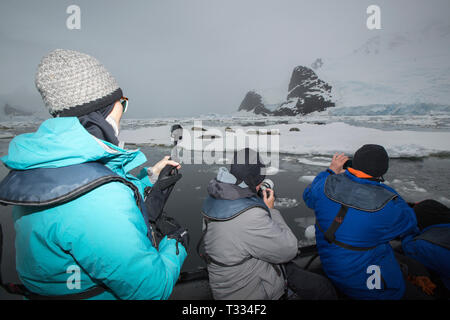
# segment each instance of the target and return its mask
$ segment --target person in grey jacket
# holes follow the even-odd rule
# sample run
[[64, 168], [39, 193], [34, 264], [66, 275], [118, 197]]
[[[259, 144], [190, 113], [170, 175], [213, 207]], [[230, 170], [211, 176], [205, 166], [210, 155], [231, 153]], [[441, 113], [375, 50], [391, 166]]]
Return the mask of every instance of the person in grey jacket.
[[257, 194], [265, 177], [260, 172], [264, 165], [260, 162], [258, 154], [250, 149], [244, 149], [245, 157], [245, 164], [237, 164], [238, 153], [236, 153], [230, 171], [224, 167], [220, 168], [216, 179], [211, 180], [208, 186], [208, 196], [203, 205], [203, 236], [199, 243], [204, 245], [204, 253], [200, 254], [206, 259], [209, 276], [209, 281], [214, 299], [254, 300], [258, 299], [275, 300], [285, 297], [287, 293], [287, 283], [290, 278], [295, 280], [296, 293], [302, 298], [311, 299], [331, 299], [335, 297], [334, 289], [326, 278], [294, 267], [289, 263], [298, 253], [298, 240], [288, 226], [278, 210], [274, 208], [274, 192], [270, 189], [263, 190], [261, 199]]

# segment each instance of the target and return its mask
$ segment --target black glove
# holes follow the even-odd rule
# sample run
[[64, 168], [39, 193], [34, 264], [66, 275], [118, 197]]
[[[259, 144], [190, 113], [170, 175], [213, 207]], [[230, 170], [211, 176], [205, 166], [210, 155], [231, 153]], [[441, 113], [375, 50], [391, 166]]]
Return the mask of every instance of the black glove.
[[188, 230], [182, 227], [174, 218], [167, 216], [163, 214], [159, 218], [154, 225], [155, 225], [155, 234], [158, 244], [166, 235], [170, 239], [176, 239], [176, 254], [179, 255], [178, 243], [181, 242], [181, 243], [187, 251], [189, 244], [189, 237]]
[[178, 170], [174, 167], [170, 165], [166, 165], [161, 171], [157, 181], [153, 187], [149, 189], [146, 189], [145, 203], [148, 209], [149, 219], [151, 223], [155, 223], [158, 219], [163, 211], [165, 205], [177, 181], [181, 179], [182, 174], [178, 173]]
[[181, 228], [171, 234], [167, 235], [168, 239], [175, 239], [176, 241], [176, 255], [180, 254], [179, 253], [179, 251], [178, 244], [181, 243], [187, 252], [188, 249], [189, 243], [189, 234], [187, 229]]

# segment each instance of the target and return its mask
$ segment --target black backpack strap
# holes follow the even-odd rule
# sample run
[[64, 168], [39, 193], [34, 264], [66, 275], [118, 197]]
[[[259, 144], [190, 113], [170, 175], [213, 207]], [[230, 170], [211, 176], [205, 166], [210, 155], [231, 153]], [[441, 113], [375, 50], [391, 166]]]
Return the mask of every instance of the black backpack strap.
[[336, 240], [335, 235], [336, 232], [343, 222], [349, 208], [348, 206], [341, 204], [341, 207], [329, 228], [325, 232], [317, 221], [316, 224], [317, 226], [322, 233], [324, 233], [324, 236], [328, 243], [333, 243], [343, 248], [354, 251], [367, 251], [375, 248], [377, 246], [367, 247], [358, 247], [347, 244]]
[[92, 298], [101, 294], [105, 292], [106, 291], [105, 287], [101, 286], [95, 286], [83, 292], [81, 292], [72, 294], [62, 295], [51, 296], [47, 295], [41, 295], [29, 292], [28, 294], [25, 294], [25, 297], [31, 300], [83, 300]]
[[30, 291], [22, 284], [2, 283], [1, 286], [10, 294], [20, 295], [30, 300], [83, 300], [92, 298], [101, 294], [107, 290], [102, 286], [95, 286], [85, 291], [77, 293], [64, 295], [42, 295], [34, 293]]
[[332, 223], [325, 233], [324, 236], [326, 240], [330, 243], [333, 243], [335, 240], [335, 233], [341, 225], [347, 213], [349, 208], [345, 205], [341, 205], [340, 209], [337, 214]]

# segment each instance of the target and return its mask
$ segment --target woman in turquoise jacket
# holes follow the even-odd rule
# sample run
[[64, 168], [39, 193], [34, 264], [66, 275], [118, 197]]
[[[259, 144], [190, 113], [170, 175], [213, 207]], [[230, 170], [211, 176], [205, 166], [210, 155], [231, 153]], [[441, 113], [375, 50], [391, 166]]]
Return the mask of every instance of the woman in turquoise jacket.
[[[20, 279], [27, 289], [36, 294], [48, 296], [62, 296], [86, 291], [101, 284], [107, 290], [92, 299], [168, 299], [179, 276], [181, 267], [187, 255], [185, 248], [173, 237], [164, 237], [156, 249], [148, 235], [148, 227], [136, 201], [136, 196], [131, 188], [121, 182], [111, 182], [102, 185], [68, 202], [54, 206], [40, 207], [14, 206], [13, 215], [16, 234], [16, 267]], [[46, 120], [36, 132], [19, 135], [10, 142], [8, 154], [0, 159], [9, 169], [30, 172], [34, 169], [62, 168], [94, 162], [103, 164], [114, 173], [134, 185], [143, 199], [145, 188], [153, 185], [145, 167], [137, 178], [128, 172], [146, 162], [146, 156], [139, 150], [126, 150], [117, 146], [118, 125], [126, 104], [119, 101], [122, 93], [111, 76], [98, 61], [87, 55], [67, 50], [55, 50], [43, 59], [38, 69], [36, 84], [51, 114], [57, 118]], [[167, 157], [153, 167], [153, 180], [166, 164], [178, 166]], [[63, 183], [53, 189], [63, 188]]]

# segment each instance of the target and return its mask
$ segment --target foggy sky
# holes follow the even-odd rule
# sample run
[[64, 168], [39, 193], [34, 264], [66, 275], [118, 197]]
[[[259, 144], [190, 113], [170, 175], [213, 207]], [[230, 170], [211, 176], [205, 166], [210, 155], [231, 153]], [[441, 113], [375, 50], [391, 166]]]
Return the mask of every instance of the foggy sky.
[[[1, 0], [0, 5], [0, 101], [14, 97], [12, 103], [34, 110], [45, 108], [34, 85], [34, 77], [39, 60], [51, 50], [58, 48], [78, 50], [92, 55], [101, 61], [114, 76], [130, 101], [130, 107], [126, 116], [130, 118], [196, 115], [208, 113], [228, 113], [236, 111], [246, 92], [254, 88], [269, 88], [286, 85], [293, 68], [298, 65], [309, 65], [317, 58], [330, 58], [345, 55], [378, 33], [389, 32], [406, 32], [437, 21], [447, 21], [450, 10], [450, 1], [372, 0], [322, 0], [318, 1], [282, 0], [147, 0], [138, 1], [86, 0], [71, 1], [53, 0], [26, 1], [20, 0]], [[81, 30], [67, 30], [66, 25], [66, 9], [71, 3], [81, 6]], [[366, 25], [366, 8], [372, 4], [380, 5], [382, 30], [367, 30]]]

